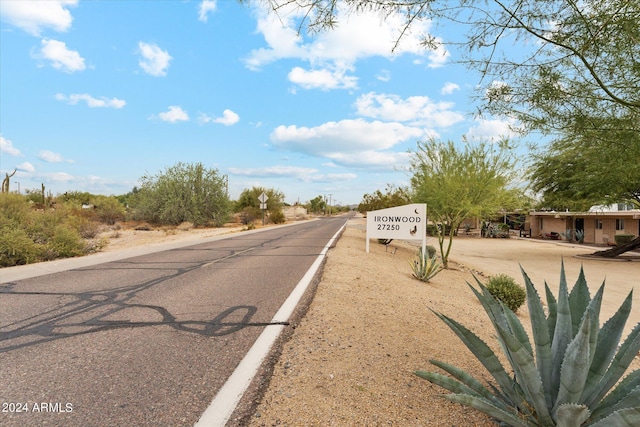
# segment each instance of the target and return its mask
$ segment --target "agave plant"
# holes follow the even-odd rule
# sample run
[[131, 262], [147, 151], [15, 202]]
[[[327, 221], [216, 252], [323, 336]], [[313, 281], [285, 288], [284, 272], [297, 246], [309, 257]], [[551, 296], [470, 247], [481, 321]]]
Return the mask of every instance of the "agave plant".
[[422, 252], [422, 248], [420, 248], [412, 265], [413, 274], [417, 279], [425, 282], [429, 282], [431, 278], [438, 274], [443, 268], [441, 264], [438, 260], [434, 250], [433, 256], [429, 256], [429, 251]]
[[489, 415], [502, 425], [521, 427], [532, 426], [593, 427], [640, 426], [640, 370], [633, 371], [620, 381], [640, 349], [640, 322], [618, 347], [632, 304], [631, 291], [616, 313], [600, 328], [599, 315], [604, 289], [604, 283], [591, 299], [582, 267], [575, 285], [569, 294], [563, 263], [561, 271], [558, 300], [554, 296], [545, 282], [545, 287], [548, 306], [548, 316], [544, 311], [540, 298], [530, 279], [523, 270], [534, 343], [532, 345], [520, 321], [511, 310], [491, 296], [476, 277], [480, 292], [470, 285], [494, 325], [498, 340], [512, 369], [513, 377], [506, 371], [496, 355], [487, 344], [458, 322], [442, 314], [433, 312], [448, 325], [480, 361], [496, 382], [485, 385], [466, 372], [454, 366], [435, 360], [429, 361], [453, 377], [434, 372], [418, 371], [417, 375], [452, 392], [444, 397], [451, 401], [470, 406]]

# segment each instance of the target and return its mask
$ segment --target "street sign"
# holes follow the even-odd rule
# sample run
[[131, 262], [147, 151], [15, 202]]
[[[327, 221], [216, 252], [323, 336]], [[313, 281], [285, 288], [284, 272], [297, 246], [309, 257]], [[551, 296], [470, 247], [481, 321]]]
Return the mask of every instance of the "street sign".
[[267, 209], [267, 204], [265, 203], [260, 203], [260, 209], [265, 210]]
[[369, 252], [369, 239], [373, 238], [388, 239], [418, 240], [422, 240], [423, 246], [423, 250], [426, 243], [426, 226], [427, 220], [426, 211], [427, 207], [426, 204], [409, 204], [407, 205], [367, 212], [366, 245], [366, 252]]
[[263, 192], [258, 198], [258, 200], [262, 203], [266, 203], [267, 199], [268, 201], [268, 196]]

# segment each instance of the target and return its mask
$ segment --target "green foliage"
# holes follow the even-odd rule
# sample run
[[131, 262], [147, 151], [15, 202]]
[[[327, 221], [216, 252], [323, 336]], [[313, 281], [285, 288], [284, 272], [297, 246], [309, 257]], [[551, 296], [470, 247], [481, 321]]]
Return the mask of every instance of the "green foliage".
[[189, 164], [179, 162], [156, 175], [145, 175], [140, 180], [141, 185], [139, 191], [132, 196], [130, 202], [134, 210], [134, 219], [159, 224], [178, 225], [183, 222], [187, 221], [199, 226], [210, 224], [221, 226], [229, 219], [230, 209], [230, 202], [226, 193], [226, 182], [216, 169], [207, 169], [201, 163]]
[[22, 265], [37, 261], [40, 257], [42, 251], [40, 247], [29, 237], [24, 229], [18, 227], [15, 225], [7, 222], [0, 225], [0, 267], [6, 267], [18, 265]]
[[272, 211], [269, 216], [269, 219], [272, 223], [277, 224], [282, 224], [286, 222], [286, 219], [283, 210], [275, 210], [277, 211]]
[[621, 245], [629, 243], [633, 240], [636, 236], [632, 234], [618, 234], [614, 235], [614, 237], [616, 245]]
[[43, 254], [47, 260], [53, 260], [59, 258], [75, 257], [85, 254], [85, 244], [78, 232], [66, 225], [62, 224], [59, 224], [54, 226], [50, 236], [46, 241]]
[[437, 360], [430, 360], [454, 378], [436, 372], [418, 371], [417, 375], [452, 392], [445, 398], [481, 410], [503, 424], [518, 427], [541, 426], [588, 426], [599, 427], [640, 425], [640, 370], [633, 371], [620, 381], [640, 349], [640, 324], [636, 325], [623, 343], [619, 345], [632, 305], [631, 291], [616, 313], [601, 327], [599, 319], [604, 289], [603, 284], [592, 299], [582, 268], [574, 288], [569, 293], [563, 263], [561, 272], [558, 298], [554, 296], [545, 284], [548, 309], [547, 316], [537, 291], [527, 275], [523, 270], [533, 339], [532, 345], [521, 322], [510, 309], [499, 303], [476, 278], [480, 290], [470, 287], [482, 305], [494, 326], [500, 346], [503, 350], [514, 374], [510, 375], [491, 348], [467, 328], [449, 317], [439, 313], [434, 313], [449, 326], [485, 367], [496, 383], [487, 386], [459, 368]]
[[109, 225], [113, 225], [118, 221], [124, 220], [125, 216], [125, 208], [115, 196], [106, 196], [98, 195], [90, 197], [90, 204], [95, 207], [95, 213], [98, 221]]
[[250, 206], [248, 206], [243, 208], [239, 214], [241, 222], [245, 225], [252, 224], [256, 219], [261, 218], [262, 214], [260, 209]]
[[515, 279], [505, 274], [499, 274], [490, 278], [486, 286], [489, 293], [495, 298], [503, 303], [515, 313], [524, 303], [526, 298], [526, 291], [516, 283]]
[[422, 252], [422, 248], [419, 249], [415, 259], [411, 265], [414, 277], [421, 281], [428, 282], [440, 272], [443, 268], [441, 264], [438, 260], [433, 246], [427, 246], [426, 254]]
[[411, 199], [408, 190], [402, 187], [396, 187], [388, 183], [384, 193], [378, 190], [372, 194], [365, 194], [357, 209], [357, 211], [365, 215], [367, 211], [371, 211], [393, 207], [400, 206], [411, 203]]
[[12, 194], [1, 194], [0, 199], [0, 266], [5, 267], [55, 259], [83, 255], [99, 249], [104, 245], [104, 241], [94, 239], [98, 232], [98, 225], [87, 218], [78, 214], [82, 211], [72, 208], [69, 204], [58, 203], [55, 208], [51, 208], [44, 210], [34, 210], [30, 207], [31, 202], [28, 197]]
[[[411, 153], [411, 162], [413, 203], [427, 203], [429, 220], [441, 226], [437, 229], [438, 241], [444, 267], [448, 268], [448, 258], [453, 241], [453, 233], [446, 233], [447, 230], [457, 230], [463, 221], [472, 217], [489, 217], [504, 208], [508, 208], [518, 200], [518, 191], [509, 189], [514, 173], [515, 161], [506, 140], [496, 146], [482, 143], [472, 144], [463, 143], [460, 147], [451, 141], [444, 143], [432, 139], [425, 142], [418, 142], [418, 149]], [[448, 234], [448, 244], [445, 251], [444, 242]]]
[[324, 213], [327, 207], [327, 204], [323, 196], [320, 195], [312, 199], [307, 203], [306, 207], [309, 213], [313, 213], [318, 214]]
[[270, 190], [263, 187], [251, 187], [253, 188], [243, 190], [235, 204], [235, 208], [237, 212], [244, 211], [257, 213], [255, 218], [262, 218], [262, 212], [258, 197], [263, 193], [268, 197], [267, 202], [267, 208], [268, 216], [273, 223], [283, 223], [285, 219], [283, 211], [284, 205], [284, 194], [278, 190], [271, 188]]

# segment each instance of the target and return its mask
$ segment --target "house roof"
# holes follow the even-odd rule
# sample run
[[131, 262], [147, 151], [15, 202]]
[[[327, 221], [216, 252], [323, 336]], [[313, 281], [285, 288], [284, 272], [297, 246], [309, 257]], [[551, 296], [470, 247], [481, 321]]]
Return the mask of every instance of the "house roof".
[[532, 216], [551, 217], [557, 218], [566, 217], [583, 217], [606, 218], [623, 218], [640, 219], [640, 209], [633, 209], [635, 210], [615, 211], [601, 211], [579, 212], [568, 212], [542, 211], [538, 212], [534, 211], [530, 211], [528, 215]]

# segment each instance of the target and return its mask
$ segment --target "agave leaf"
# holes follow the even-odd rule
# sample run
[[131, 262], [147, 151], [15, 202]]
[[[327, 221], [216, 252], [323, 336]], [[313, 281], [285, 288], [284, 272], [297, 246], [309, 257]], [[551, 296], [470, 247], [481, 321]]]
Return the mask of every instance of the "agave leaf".
[[596, 293], [595, 297], [590, 302], [585, 313], [590, 313], [591, 321], [590, 344], [589, 364], [591, 365], [595, 356], [599, 334], [600, 326], [599, 320], [600, 318], [600, 312], [604, 291], [604, 281], [603, 283]]
[[499, 332], [510, 354], [513, 361], [513, 368], [516, 374], [516, 378], [525, 394], [527, 402], [532, 405], [536, 412], [542, 425], [554, 425], [546, 403], [546, 399], [541, 379], [534, 361], [533, 355], [512, 335], [507, 331], [498, 326]]
[[483, 306], [492, 321], [494, 325], [499, 325], [509, 331], [520, 340], [521, 343], [533, 354], [529, 338], [522, 324], [515, 314], [505, 305], [494, 297], [483, 284], [479, 283], [483, 294], [481, 294], [472, 287], [471, 288]]
[[579, 276], [574, 286], [569, 295], [569, 299], [572, 323], [572, 336], [576, 335], [580, 326], [581, 319], [587, 308], [591, 300], [582, 265], [581, 266]]
[[564, 404], [559, 406], [556, 412], [557, 426], [560, 427], [580, 427], [581, 424], [589, 418], [589, 411], [587, 407], [583, 405], [573, 404]]
[[557, 301], [555, 297], [551, 291], [546, 281], [545, 282], [545, 289], [548, 311], [549, 312], [547, 321], [549, 332], [549, 336], [552, 338], [554, 335], [555, 327], [557, 319]]
[[599, 332], [596, 350], [591, 365], [590, 372], [585, 389], [582, 400], [591, 407], [592, 403], [591, 396], [593, 396], [596, 388], [603, 377], [610, 363], [614, 356], [622, 335], [627, 320], [631, 311], [633, 290], [631, 291], [618, 310], [603, 326]]
[[640, 350], [640, 323], [638, 323], [620, 347], [607, 371], [600, 382], [594, 389], [593, 393], [584, 400], [587, 405], [595, 410], [599, 405], [601, 400], [617, 382], [628, 368], [631, 363]]
[[521, 406], [522, 402], [522, 398], [518, 395], [513, 386], [513, 382], [507, 373], [499, 360], [489, 346], [472, 332], [462, 325], [454, 320], [442, 314], [436, 312], [432, 310], [434, 314], [449, 326], [483, 365], [496, 381], [501, 390], [514, 406]]
[[505, 423], [510, 426], [517, 427], [531, 427], [538, 426], [538, 424], [533, 422], [528, 422], [525, 420], [520, 418], [515, 414], [496, 407], [490, 402], [481, 398], [473, 396], [461, 394], [451, 394], [443, 396], [447, 399], [453, 402], [472, 407], [496, 419]]
[[[560, 373], [566, 349], [573, 337], [572, 332], [572, 327], [571, 314], [569, 305], [567, 285], [564, 267], [564, 263], [562, 261], [557, 310], [557, 315], [556, 324], [552, 341], [552, 354], [553, 358], [552, 377], [552, 384], [559, 384], [560, 378]], [[552, 395], [554, 402], [557, 398]], [[556, 393], [553, 389], [551, 393]]]
[[640, 407], [631, 408], [625, 409], [615, 412], [609, 416], [593, 424], [589, 424], [590, 427], [637, 427], [640, 423]]
[[506, 319], [512, 333], [523, 345], [532, 356], [533, 352], [531, 345], [529, 337], [522, 324], [519, 319], [511, 309], [502, 303], [501, 303]]
[[635, 387], [627, 386], [621, 388], [617, 387], [611, 400], [607, 400], [608, 405], [600, 405], [596, 411], [594, 411], [592, 420], [596, 421], [602, 418], [606, 418], [613, 413], [623, 410], [623, 409], [636, 408], [640, 407], [640, 386], [637, 381], [632, 381], [635, 385]]
[[542, 304], [539, 295], [532, 282], [522, 267], [521, 268], [526, 288], [527, 298], [527, 303], [530, 315], [532, 330], [536, 351], [536, 359], [538, 370], [540, 375], [547, 400], [547, 407], [553, 407], [551, 378], [552, 366], [551, 341]]
[[470, 388], [478, 395], [483, 397], [506, 409], [508, 405], [498, 399], [479, 381], [471, 375], [461, 369], [447, 363], [436, 360], [430, 360], [430, 363], [442, 369], [451, 375], [456, 379]]
[[454, 379], [445, 375], [435, 372], [425, 371], [421, 370], [415, 372], [416, 375], [431, 382], [452, 392], [455, 393], [465, 394], [479, 397], [483, 397], [482, 396], [469, 387]]
[[[640, 399], [640, 370], [636, 370], [623, 379], [606, 398], [601, 401], [596, 410], [594, 410], [592, 420], [596, 421], [601, 418], [603, 418], [618, 410], [630, 406], [640, 406], [637, 400]], [[637, 402], [633, 405], [628, 404], [633, 401], [634, 398]]]
[[561, 370], [560, 382], [560, 386], [554, 409], [559, 409], [559, 406], [568, 403], [577, 403], [582, 395], [589, 370], [589, 347], [591, 328], [591, 313], [587, 310], [586, 315], [583, 319], [581, 326], [577, 334], [567, 348]]
[[474, 287], [467, 283], [468, 285], [476, 296], [494, 325], [498, 324], [505, 328], [509, 328], [509, 327], [504, 316], [504, 312], [499, 301], [490, 294], [485, 286], [476, 278], [477, 283], [481, 290], [481, 292], [477, 291]]

